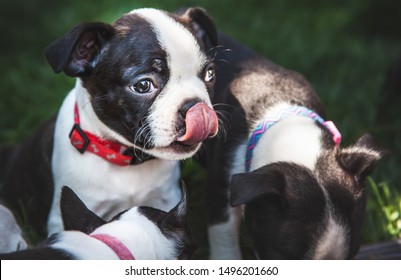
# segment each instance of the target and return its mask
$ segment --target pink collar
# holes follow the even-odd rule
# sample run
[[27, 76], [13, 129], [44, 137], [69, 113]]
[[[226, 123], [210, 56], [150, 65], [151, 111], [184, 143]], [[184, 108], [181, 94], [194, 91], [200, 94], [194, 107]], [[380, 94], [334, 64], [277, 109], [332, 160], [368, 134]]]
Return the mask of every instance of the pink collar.
[[102, 242], [115, 252], [117, 256], [118, 256], [120, 260], [135, 260], [134, 256], [132, 254], [128, 248], [120, 241], [116, 238], [112, 236], [105, 234], [91, 234], [89, 236], [98, 240]]

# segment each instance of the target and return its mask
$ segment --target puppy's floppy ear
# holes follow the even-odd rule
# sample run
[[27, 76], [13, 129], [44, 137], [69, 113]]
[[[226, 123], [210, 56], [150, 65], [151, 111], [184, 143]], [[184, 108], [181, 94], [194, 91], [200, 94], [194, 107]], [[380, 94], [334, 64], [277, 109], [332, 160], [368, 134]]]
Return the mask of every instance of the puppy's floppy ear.
[[205, 49], [207, 50], [218, 45], [218, 36], [216, 26], [211, 18], [204, 9], [198, 7], [186, 8], [188, 9], [182, 8], [177, 13], [182, 15], [182, 18], [190, 23], [195, 34], [197, 38], [199, 38], [201, 42], [203, 42]]
[[376, 144], [373, 138], [370, 134], [364, 134], [356, 143], [356, 144], [350, 147], [342, 149], [338, 155], [337, 159], [341, 167], [347, 172], [354, 176], [355, 180], [360, 184], [364, 183], [366, 177], [370, 175], [373, 170], [375, 163], [381, 158], [384, 153], [384, 150], [380, 149]]
[[73, 190], [65, 186], [62, 188], [60, 206], [63, 223], [65, 230], [76, 230], [89, 234], [94, 231], [93, 230], [106, 223], [106, 222], [86, 207], [86, 206], [76, 194]]
[[248, 203], [264, 195], [271, 195], [281, 199], [281, 195], [286, 183], [285, 175], [275, 168], [270, 166], [265, 166], [267, 167], [263, 167], [263, 172], [259, 169], [250, 173], [246, 173], [236, 174], [232, 176], [231, 182], [230, 205], [234, 207]]
[[91, 74], [99, 59], [101, 51], [114, 33], [114, 29], [111, 25], [103, 23], [85, 23], [77, 26], [48, 46], [45, 50], [45, 55], [49, 63], [57, 74], [63, 70], [68, 76], [79, 77]]

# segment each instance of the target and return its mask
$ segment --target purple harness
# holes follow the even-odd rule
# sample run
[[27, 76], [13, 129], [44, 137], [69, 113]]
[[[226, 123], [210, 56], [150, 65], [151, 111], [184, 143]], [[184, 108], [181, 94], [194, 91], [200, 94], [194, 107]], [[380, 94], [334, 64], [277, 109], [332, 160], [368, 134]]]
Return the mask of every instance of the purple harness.
[[248, 142], [246, 154], [246, 162], [245, 164], [246, 172], [249, 172], [253, 155], [253, 152], [259, 140], [263, 134], [265, 132], [271, 127], [281, 120], [283, 120], [293, 116], [301, 116], [308, 117], [319, 123], [323, 126], [332, 134], [332, 138], [336, 146], [339, 146], [341, 141], [341, 135], [339, 131], [335, 125], [332, 121], [324, 121], [321, 117], [311, 110], [305, 107], [299, 106], [294, 106], [285, 107], [279, 110], [275, 110], [268, 113], [267, 117], [263, 119], [256, 127], [253, 132]]

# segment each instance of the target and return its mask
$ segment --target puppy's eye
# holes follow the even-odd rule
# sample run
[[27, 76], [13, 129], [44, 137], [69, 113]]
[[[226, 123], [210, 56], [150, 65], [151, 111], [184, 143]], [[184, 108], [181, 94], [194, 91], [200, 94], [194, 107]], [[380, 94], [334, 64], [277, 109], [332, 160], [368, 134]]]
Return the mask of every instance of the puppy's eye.
[[210, 66], [206, 68], [204, 79], [205, 82], [210, 82], [214, 80], [215, 78], [215, 68], [214, 66]]
[[149, 79], [144, 79], [139, 81], [133, 85], [129, 86], [129, 89], [135, 93], [141, 94], [145, 94], [153, 92], [154, 88], [153, 82]]

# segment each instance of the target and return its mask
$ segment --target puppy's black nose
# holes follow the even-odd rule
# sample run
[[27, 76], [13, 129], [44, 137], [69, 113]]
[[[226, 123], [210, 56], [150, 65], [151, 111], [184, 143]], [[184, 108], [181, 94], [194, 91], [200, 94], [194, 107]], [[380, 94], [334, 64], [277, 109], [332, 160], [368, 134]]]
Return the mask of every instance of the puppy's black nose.
[[185, 117], [189, 109], [193, 107], [196, 104], [200, 102], [200, 100], [198, 99], [191, 99], [193, 100], [189, 100], [185, 101], [179, 110], [179, 114], [185, 119]]

